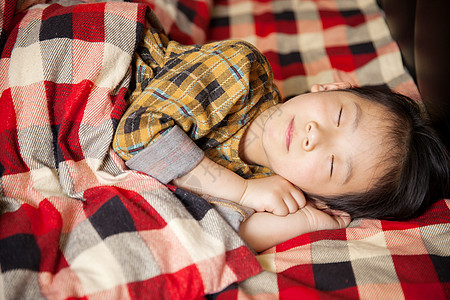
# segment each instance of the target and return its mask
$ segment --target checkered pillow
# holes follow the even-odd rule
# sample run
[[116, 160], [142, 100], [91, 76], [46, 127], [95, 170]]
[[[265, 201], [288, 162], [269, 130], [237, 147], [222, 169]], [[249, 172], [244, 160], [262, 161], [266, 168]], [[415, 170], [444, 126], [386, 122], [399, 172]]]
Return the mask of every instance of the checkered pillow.
[[[241, 283], [234, 289], [229, 289], [221, 295], [226, 299], [242, 299], [232, 295], [240, 294], [244, 300], [245, 296], [290, 299], [437, 299], [449, 299], [450, 293], [449, 260], [450, 200], [439, 200], [423, 216], [407, 222], [371, 220], [356, 220], [347, 229], [321, 231], [299, 236], [259, 255], [258, 259], [264, 267], [264, 272]], [[254, 289], [255, 285], [261, 288]]]
[[205, 43], [208, 31], [210, 19], [210, 13], [212, 2], [211, 0], [134, 0], [131, 2], [139, 2], [148, 4], [159, 18], [163, 27], [170, 38], [185, 45], [196, 44], [201, 44]]
[[244, 39], [254, 44], [268, 59], [273, 69], [275, 81], [284, 97], [288, 98], [306, 92], [314, 84], [345, 80], [357, 85], [386, 85], [419, 99], [417, 90], [410, 75], [406, 73], [403, 67], [399, 49], [391, 37], [387, 26], [375, 1], [358, 0], [350, 1], [329, 0], [325, 1], [319, 0], [300, 1], [282, 0], [267, 1], [253, 0], [216, 0], [211, 15], [210, 30], [208, 40], [237, 39]]

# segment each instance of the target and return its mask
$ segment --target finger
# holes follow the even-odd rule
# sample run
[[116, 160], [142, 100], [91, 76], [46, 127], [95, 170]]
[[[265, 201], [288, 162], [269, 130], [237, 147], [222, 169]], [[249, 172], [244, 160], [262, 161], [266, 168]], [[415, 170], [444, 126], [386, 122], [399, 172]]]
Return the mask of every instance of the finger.
[[339, 227], [337, 228], [344, 228], [348, 227], [348, 226], [350, 223], [350, 218], [344, 217], [334, 217], [335, 220]]
[[310, 91], [313, 92], [323, 91], [324, 89], [323, 85], [319, 84], [313, 84], [315, 85], [311, 86]]
[[305, 206], [306, 204], [306, 198], [304, 194], [300, 189], [294, 188], [293, 188], [290, 193], [296, 202], [298, 206], [298, 208], [301, 208]]
[[279, 204], [278, 204], [270, 210], [266, 210], [276, 215], [283, 216], [285, 216], [289, 214], [289, 209], [285, 202], [281, 201], [280, 202]]
[[348, 213], [341, 210], [332, 209], [328, 209], [329, 213], [332, 215], [344, 217], [344, 216], [349, 217], [351, 216]]
[[[341, 211], [334, 211], [333, 210], [334, 218], [337, 222], [339, 224], [339, 228], [347, 228], [351, 221], [351, 218], [349, 214]], [[339, 212], [339, 214], [337, 213]]]
[[295, 213], [300, 208], [298, 204], [296, 199], [294, 198], [292, 194], [288, 193], [283, 199], [283, 200], [286, 205], [288, 209], [289, 213]]

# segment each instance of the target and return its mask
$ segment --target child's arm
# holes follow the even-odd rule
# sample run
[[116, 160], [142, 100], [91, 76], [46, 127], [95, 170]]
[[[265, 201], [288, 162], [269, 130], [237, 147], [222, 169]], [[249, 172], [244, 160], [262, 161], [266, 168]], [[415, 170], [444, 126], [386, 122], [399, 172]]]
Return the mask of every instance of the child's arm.
[[230, 170], [204, 157], [197, 166], [185, 175], [172, 181], [175, 185], [186, 189], [199, 195], [206, 194], [211, 196], [228, 200], [254, 209], [261, 212], [264, 211], [271, 212], [277, 215], [286, 215], [294, 212], [305, 205], [305, 198], [302, 192], [286, 180], [278, 175], [271, 176], [266, 178], [246, 180], [241, 177]]
[[335, 212], [334, 216], [317, 209], [308, 203], [307, 205], [295, 213], [284, 216], [278, 216], [273, 214], [261, 212], [253, 214], [244, 222], [240, 225], [239, 234], [255, 251], [260, 252], [302, 234], [320, 230], [346, 228], [350, 222], [350, 218], [348, 214]]

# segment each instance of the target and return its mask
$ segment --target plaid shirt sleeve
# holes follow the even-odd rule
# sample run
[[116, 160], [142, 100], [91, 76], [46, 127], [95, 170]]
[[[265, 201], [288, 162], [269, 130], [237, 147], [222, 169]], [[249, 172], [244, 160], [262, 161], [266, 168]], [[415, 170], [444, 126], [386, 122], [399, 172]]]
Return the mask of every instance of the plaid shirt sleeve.
[[[165, 36], [151, 28], [147, 32], [135, 58], [136, 88], [131, 97], [130, 106], [120, 121], [113, 143], [114, 150], [125, 160], [130, 168], [144, 172], [166, 183], [185, 174], [194, 168], [203, 157], [203, 151], [232, 137], [256, 111], [251, 108], [261, 102], [279, 97], [278, 91], [272, 84], [270, 66], [265, 57], [251, 44], [241, 41], [224, 41], [211, 43], [201, 46], [186, 46], [173, 41], [169, 42]], [[210, 131], [220, 131], [220, 140], [215, 136], [211, 138]]]
[[200, 162], [204, 156], [203, 152], [186, 134], [179, 126], [175, 125], [161, 138], [156, 142], [151, 144], [143, 150], [126, 162], [126, 164], [129, 168], [143, 172], [150, 175], [165, 184], [176, 178], [180, 177], [192, 170]]

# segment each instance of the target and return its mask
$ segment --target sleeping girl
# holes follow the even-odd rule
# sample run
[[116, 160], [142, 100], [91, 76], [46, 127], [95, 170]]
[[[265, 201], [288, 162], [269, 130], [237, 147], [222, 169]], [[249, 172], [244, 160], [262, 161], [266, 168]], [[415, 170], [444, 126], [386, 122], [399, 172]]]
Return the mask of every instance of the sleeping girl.
[[353, 87], [347, 82], [314, 85], [309, 93], [299, 95], [283, 103], [267, 60], [254, 46], [242, 41], [222, 41], [199, 46], [187, 46], [168, 40], [165, 35], [153, 29], [148, 29], [135, 55], [133, 72], [135, 80], [129, 107], [119, 123], [112, 146], [129, 168], [149, 174], [165, 184], [172, 184], [203, 196], [214, 205], [255, 251], [261, 251], [301, 234], [313, 231], [346, 227], [352, 218], [408, 219], [419, 215], [433, 202], [443, 197], [448, 187], [449, 174], [446, 150], [423, 118], [418, 104], [405, 96], [381, 89]]

